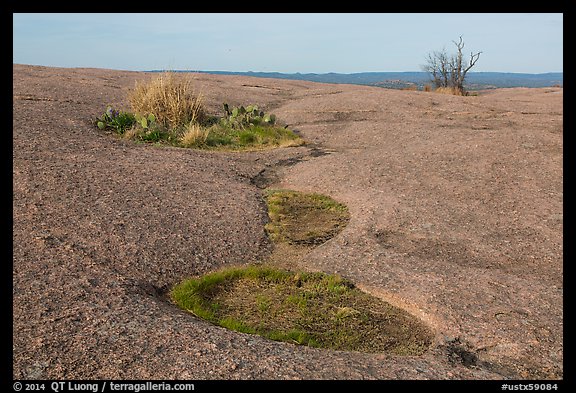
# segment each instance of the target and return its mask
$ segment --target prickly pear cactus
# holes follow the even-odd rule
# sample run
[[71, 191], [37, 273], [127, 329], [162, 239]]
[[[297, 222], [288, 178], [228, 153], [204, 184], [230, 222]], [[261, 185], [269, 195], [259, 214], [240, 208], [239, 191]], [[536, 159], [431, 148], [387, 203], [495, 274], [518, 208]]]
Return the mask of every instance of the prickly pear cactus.
[[242, 129], [263, 123], [270, 126], [275, 125], [276, 117], [272, 114], [266, 114], [256, 105], [241, 106], [230, 109], [227, 103], [223, 104], [225, 115], [221, 120], [222, 126], [230, 127], [234, 129]]

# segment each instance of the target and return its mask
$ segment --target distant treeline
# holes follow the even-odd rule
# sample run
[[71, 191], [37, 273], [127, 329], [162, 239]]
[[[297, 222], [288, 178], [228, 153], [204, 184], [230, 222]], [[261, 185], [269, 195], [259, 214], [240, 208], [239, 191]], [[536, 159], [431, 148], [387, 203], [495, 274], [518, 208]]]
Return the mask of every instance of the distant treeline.
[[[406, 88], [415, 87], [422, 89], [424, 85], [430, 82], [429, 74], [422, 72], [367, 72], [346, 74], [338, 73], [326, 73], [322, 74], [310, 73], [303, 74], [299, 73], [259, 72], [205, 71], [189, 70], [176, 70], [176, 72], [194, 72], [224, 75], [237, 75], [267, 78], [271, 78], [309, 81], [326, 83], [370, 85], [391, 88]], [[547, 87], [557, 85], [563, 86], [563, 73], [545, 73], [539, 74], [517, 73], [487, 72], [471, 72], [467, 74], [465, 87], [470, 90], [511, 87]], [[162, 70], [154, 70], [150, 72], [158, 72]]]

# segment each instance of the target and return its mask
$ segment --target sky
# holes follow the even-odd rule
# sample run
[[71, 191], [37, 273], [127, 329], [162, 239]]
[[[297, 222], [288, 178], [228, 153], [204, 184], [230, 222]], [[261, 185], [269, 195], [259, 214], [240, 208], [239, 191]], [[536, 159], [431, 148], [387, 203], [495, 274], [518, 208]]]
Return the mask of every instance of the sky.
[[178, 14], [161, 13], [153, 14], [75, 14], [71, 13], [51, 14], [13, 13], [13, 63], [63, 67], [88, 67], [138, 71], [166, 69], [171, 70], [234, 71], [301, 73], [338, 73], [420, 71], [428, 53], [445, 48], [450, 54], [456, 50], [454, 43], [461, 35], [465, 44], [463, 52], [468, 58], [471, 52], [483, 52], [471, 72], [507, 72], [530, 73], [563, 72], [563, 14], [559, 13], [464, 13], [410, 14], [394, 13], [311, 13], [291, 14], [287, 13], [205, 14], [200, 13]]

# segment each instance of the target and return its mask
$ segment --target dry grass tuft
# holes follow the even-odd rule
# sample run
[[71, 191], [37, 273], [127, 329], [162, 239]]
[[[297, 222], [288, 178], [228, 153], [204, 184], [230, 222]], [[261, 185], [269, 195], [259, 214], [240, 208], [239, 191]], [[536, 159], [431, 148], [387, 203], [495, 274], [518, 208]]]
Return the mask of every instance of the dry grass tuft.
[[129, 140], [133, 139], [137, 138], [135, 137], [141, 132], [135, 127], [133, 127], [127, 130], [126, 130], [123, 136], [125, 139], [129, 139]]
[[418, 90], [418, 86], [414, 85], [411, 85], [404, 87], [400, 90], [411, 91], [416, 91]]
[[170, 129], [176, 129], [188, 124], [192, 121], [197, 122], [201, 122], [206, 116], [202, 101], [202, 96], [194, 92], [192, 82], [189, 76], [183, 75], [177, 75], [172, 72], [164, 72], [147, 83], [136, 83], [134, 90], [130, 92], [128, 97], [131, 105], [134, 112], [141, 115], [154, 114], [158, 122]]
[[180, 142], [182, 146], [187, 147], [192, 147], [204, 145], [209, 135], [209, 130], [201, 127], [198, 123], [191, 121], [186, 128], [180, 138]]
[[462, 91], [456, 88], [450, 87], [439, 87], [434, 90], [434, 92], [442, 94], [447, 94], [452, 95], [463, 96], [464, 94]]

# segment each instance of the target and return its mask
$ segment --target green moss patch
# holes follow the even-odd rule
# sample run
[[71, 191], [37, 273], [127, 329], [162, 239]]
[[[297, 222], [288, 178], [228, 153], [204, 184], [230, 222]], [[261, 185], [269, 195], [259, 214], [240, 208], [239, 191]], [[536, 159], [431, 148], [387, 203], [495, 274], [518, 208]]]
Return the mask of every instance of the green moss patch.
[[336, 275], [328, 275], [323, 273], [293, 272], [262, 265], [254, 265], [242, 268], [229, 268], [200, 277], [187, 280], [173, 288], [170, 296], [177, 305], [203, 319], [235, 331], [264, 336], [270, 339], [322, 348], [403, 355], [421, 355], [429, 346], [433, 337], [430, 330], [410, 314], [359, 290], [350, 282]]

